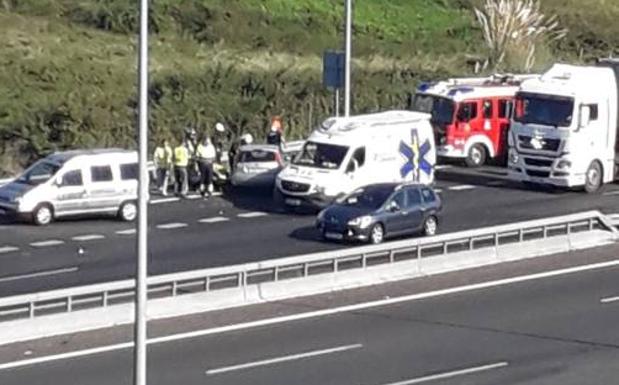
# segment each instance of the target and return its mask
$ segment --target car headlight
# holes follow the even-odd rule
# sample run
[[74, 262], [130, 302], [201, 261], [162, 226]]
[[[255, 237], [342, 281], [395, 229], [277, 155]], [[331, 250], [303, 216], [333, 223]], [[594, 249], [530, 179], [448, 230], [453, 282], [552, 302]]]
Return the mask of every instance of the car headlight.
[[518, 153], [514, 151], [511, 151], [509, 154], [509, 159], [510, 163], [514, 164], [518, 163], [519, 157]]
[[572, 165], [571, 161], [567, 160], [560, 160], [557, 164], [556, 168], [557, 167], [559, 169], [569, 169]]
[[353, 219], [348, 222], [348, 225], [358, 227], [363, 229], [368, 227], [371, 223], [372, 221], [372, 217], [370, 216], [361, 216], [363, 217], [358, 217]]

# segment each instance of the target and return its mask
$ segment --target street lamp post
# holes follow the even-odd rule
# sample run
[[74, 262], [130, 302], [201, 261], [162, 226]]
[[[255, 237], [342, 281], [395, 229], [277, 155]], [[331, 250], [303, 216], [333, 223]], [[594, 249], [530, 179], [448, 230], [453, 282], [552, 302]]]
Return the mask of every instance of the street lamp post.
[[346, 0], [346, 15], [345, 38], [345, 80], [344, 111], [346, 117], [350, 116], [351, 92], [351, 61], [352, 39], [352, 0]]
[[139, 80], [139, 156], [138, 211], [136, 285], [135, 308], [134, 341], [134, 385], [146, 385], [147, 363], [147, 348], [146, 344], [147, 332], [147, 320], [146, 316], [147, 304], [147, 231], [148, 216], [147, 207], [149, 178], [147, 170], [148, 136], [148, 22], [149, 0], [140, 0], [139, 66], [138, 64]]

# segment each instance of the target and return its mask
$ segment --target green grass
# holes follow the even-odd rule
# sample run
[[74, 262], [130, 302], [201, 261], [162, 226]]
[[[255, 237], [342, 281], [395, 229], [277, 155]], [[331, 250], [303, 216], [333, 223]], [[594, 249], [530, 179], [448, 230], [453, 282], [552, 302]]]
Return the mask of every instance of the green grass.
[[[284, 115], [288, 136], [303, 136], [320, 120], [331, 114], [331, 94], [321, 86], [321, 55], [324, 50], [342, 47], [343, 0], [158, 0], [151, 2], [151, 137], [177, 136], [186, 124], [193, 124], [203, 131], [211, 128], [216, 121], [223, 120], [237, 133], [249, 131], [261, 138], [272, 114]], [[6, 0], [0, 3], [0, 122], [0, 174], [14, 172], [32, 160], [57, 149], [100, 146], [135, 146], [136, 90], [135, 82], [136, 66], [135, 35], [137, 29], [136, 2], [128, 0]], [[421, 80], [468, 74], [472, 71], [472, 58], [483, 57], [485, 51], [470, 8], [477, 0], [357, 0], [355, 11], [354, 57], [354, 112], [364, 112], [405, 106], [407, 93]], [[556, 58], [569, 61], [584, 60], [618, 51], [619, 37], [613, 26], [619, 15], [619, 3], [609, 0], [543, 0], [544, 7], [557, 13], [570, 32], [565, 41], [554, 47], [545, 47], [538, 63], [540, 69]]]

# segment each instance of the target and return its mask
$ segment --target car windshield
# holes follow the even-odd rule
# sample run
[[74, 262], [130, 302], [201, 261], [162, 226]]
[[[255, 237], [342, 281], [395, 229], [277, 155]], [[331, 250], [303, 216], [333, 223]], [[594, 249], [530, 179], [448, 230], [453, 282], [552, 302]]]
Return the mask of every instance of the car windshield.
[[297, 165], [326, 169], [337, 169], [339, 168], [349, 149], [347, 146], [343, 146], [320, 143], [312, 142], [307, 142], [304, 146], [300, 154], [296, 158], [292, 164]]
[[61, 166], [60, 165], [43, 160], [41, 160], [33, 165], [16, 180], [17, 183], [32, 185], [38, 185], [46, 182], [50, 179], [57, 173]]
[[250, 151], [242, 151], [239, 157], [239, 163], [260, 162], [272, 162], [276, 161], [276, 155], [273, 151], [257, 150]]
[[455, 105], [453, 101], [449, 99], [425, 94], [416, 94], [413, 102], [412, 109], [414, 111], [432, 114], [432, 123], [445, 124], [449, 124], [453, 122], [453, 120], [455, 109]]
[[377, 210], [376, 209], [380, 208], [389, 197], [393, 191], [393, 188], [384, 186], [375, 186], [373, 187], [369, 187], [357, 190], [341, 199], [340, 199], [338, 203], [345, 206], [352, 207]]
[[574, 107], [574, 102], [571, 98], [546, 95], [522, 93], [517, 95], [516, 106], [515, 121], [524, 124], [535, 124], [549, 126], [557, 128], [560, 127], [567, 127], [571, 126]]

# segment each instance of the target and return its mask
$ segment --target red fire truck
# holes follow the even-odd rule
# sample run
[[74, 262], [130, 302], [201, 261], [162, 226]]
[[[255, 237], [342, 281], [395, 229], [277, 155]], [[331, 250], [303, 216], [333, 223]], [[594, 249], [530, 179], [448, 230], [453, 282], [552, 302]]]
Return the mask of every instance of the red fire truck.
[[515, 95], [522, 81], [538, 76], [536, 75], [495, 75], [491, 77], [450, 79], [436, 83], [422, 83], [411, 101], [412, 110], [431, 114], [437, 148], [438, 157], [463, 159], [468, 167], [479, 167], [492, 157], [504, 163], [507, 153], [507, 140], [511, 114]]

